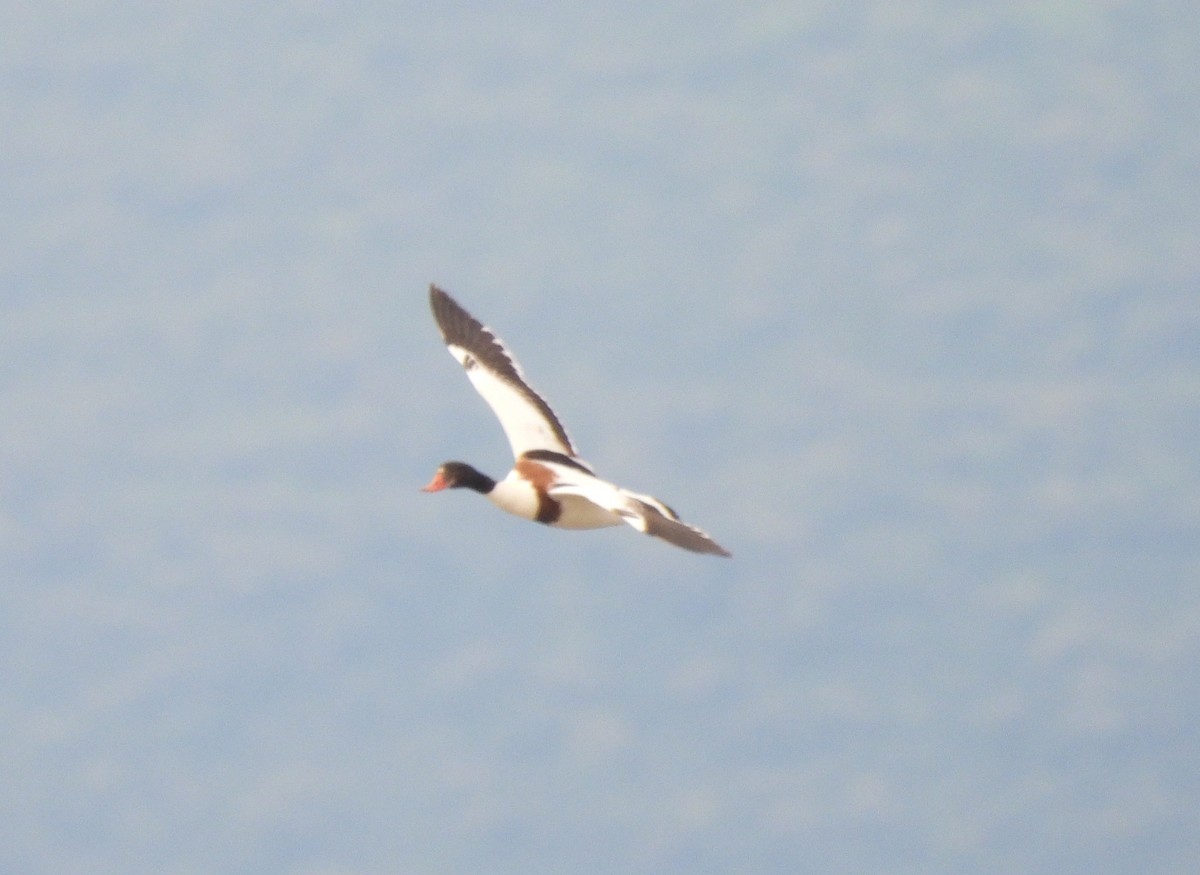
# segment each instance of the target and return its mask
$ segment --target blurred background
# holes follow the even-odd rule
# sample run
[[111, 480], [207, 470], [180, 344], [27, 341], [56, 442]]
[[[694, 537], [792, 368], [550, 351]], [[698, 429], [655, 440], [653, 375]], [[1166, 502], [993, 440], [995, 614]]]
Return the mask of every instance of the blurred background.
[[[749, 2], [558, 4], [63, 2], [0, 10], [0, 870], [17, 873], [728, 873], [1183, 873], [1200, 859], [1200, 17], [1192, 2]], [[506, 340], [602, 475], [665, 500], [735, 553], [729, 561], [691, 555], [627, 530], [555, 532], [503, 515], [473, 495], [417, 493], [441, 461], [460, 457], [499, 477], [512, 462], [498, 424], [445, 351], [427, 310], [428, 283], [439, 282]]]

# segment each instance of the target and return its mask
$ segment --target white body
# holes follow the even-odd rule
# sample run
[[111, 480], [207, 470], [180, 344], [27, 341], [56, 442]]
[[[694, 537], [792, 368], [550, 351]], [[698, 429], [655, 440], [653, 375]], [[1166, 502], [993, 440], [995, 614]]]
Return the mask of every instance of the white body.
[[[551, 524], [555, 527], [569, 529], [592, 529], [621, 525], [624, 521], [622, 517], [580, 496], [567, 494], [558, 495], [552, 489], [551, 493], [560, 503], [562, 508], [559, 517]], [[537, 520], [541, 497], [532, 484], [513, 471], [504, 479], [497, 482], [495, 488], [486, 496], [490, 501], [504, 511], [528, 520]]]

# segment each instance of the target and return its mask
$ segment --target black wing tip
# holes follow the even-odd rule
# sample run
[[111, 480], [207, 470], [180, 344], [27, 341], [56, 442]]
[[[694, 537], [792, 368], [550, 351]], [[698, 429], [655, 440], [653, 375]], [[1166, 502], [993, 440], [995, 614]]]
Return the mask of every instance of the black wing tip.
[[656, 533], [658, 537], [686, 550], [698, 554], [715, 556], [725, 558], [732, 558], [732, 554], [714, 541], [706, 533], [684, 524], [693, 534], [680, 536], [667, 536], [660, 533]]
[[444, 340], [448, 344], [454, 343], [465, 345], [473, 338], [481, 338], [488, 346], [495, 345], [495, 336], [487, 329], [448, 293], [435, 284], [430, 284], [430, 305], [432, 313]]
[[732, 558], [732, 554], [713, 540], [705, 533], [695, 527], [684, 525], [696, 535], [698, 539], [688, 539], [688, 544], [680, 541], [671, 541], [677, 545], [695, 553], [726, 558]]
[[731, 558], [732, 554], [717, 543], [705, 532], [696, 527], [683, 522], [676, 517], [668, 516], [655, 507], [639, 500], [638, 504], [643, 508], [643, 518], [646, 523], [646, 533], [686, 550], [696, 553]]
[[430, 307], [440, 327], [448, 316], [466, 315], [466, 311], [445, 291], [435, 284], [430, 284], [429, 291]]

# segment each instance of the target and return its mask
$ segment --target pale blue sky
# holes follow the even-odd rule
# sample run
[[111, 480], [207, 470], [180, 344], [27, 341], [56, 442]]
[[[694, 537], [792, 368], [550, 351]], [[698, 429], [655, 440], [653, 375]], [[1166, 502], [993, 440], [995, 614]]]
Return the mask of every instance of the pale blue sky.
[[[203, 3], [183, 7], [66, 3], [5, 9], [0, 22], [0, 717], [0, 870], [27, 873], [505, 873], [600, 872], [1177, 873], [1200, 857], [1200, 595], [1200, 16], [1189, 3], [747, 3], [579, 5]], [[428, 282], [440, 282], [508, 342], [601, 474], [667, 501], [734, 551], [729, 563], [691, 555], [624, 530], [566, 534], [522, 523], [469, 496], [418, 494], [439, 461], [461, 457], [498, 476], [510, 461], [500, 429], [441, 345], [425, 304]]]

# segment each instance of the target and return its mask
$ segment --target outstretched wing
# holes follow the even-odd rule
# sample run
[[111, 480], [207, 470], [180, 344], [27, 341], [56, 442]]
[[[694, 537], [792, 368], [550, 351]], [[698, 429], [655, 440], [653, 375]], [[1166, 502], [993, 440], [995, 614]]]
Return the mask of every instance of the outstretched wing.
[[518, 363], [494, 333], [473, 317], [442, 289], [430, 285], [430, 303], [433, 314], [449, 351], [462, 365], [475, 388], [496, 414], [517, 459], [529, 451], [546, 450], [576, 458], [577, 452], [560, 421], [546, 402], [526, 381]]
[[694, 552], [729, 557], [729, 553], [703, 531], [680, 521], [672, 509], [653, 497], [630, 492], [598, 478], [587, 477], [561, 481], [548, 489], [550, 496], [577, 495], [617, 515], [626, 523], [638, 531], [659, 538], [684, 549]]
[[624, 517], [626, 522], [638, 530], [693, 552], [717, 555], [727, 557], [732, 555], [715, 542], [711, 537], [701, 530], [660, 513], [653, 506], [645, 505], [646, 512], [638, 517]]

